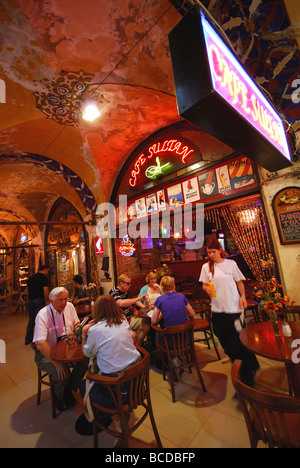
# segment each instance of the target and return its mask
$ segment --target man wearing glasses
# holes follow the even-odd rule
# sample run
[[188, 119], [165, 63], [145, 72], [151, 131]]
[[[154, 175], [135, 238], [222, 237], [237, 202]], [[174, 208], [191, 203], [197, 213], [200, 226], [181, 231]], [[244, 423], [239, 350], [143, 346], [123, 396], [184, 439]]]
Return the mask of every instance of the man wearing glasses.
[[130, 288], [131, 284], [131, 279], [127, 274], [122, 274], [118, 279], [118, 286], [111, 289], [109, 293], [116, 301], [119, 306], [123, 311], [130, 325], [131, 330], [135, 332], [138, 331], [139, 333], [137, 339], [136, 344], [142, 345], [150, 329], [150, 321], [139, 317], [136, 309], [132, 309], [131, 306], [136, 304], [139, 308], [144, 308], [143, 302], [148, 294], [144, 294], [139, 297], [132, 298], [128, 298], [128, 292]]

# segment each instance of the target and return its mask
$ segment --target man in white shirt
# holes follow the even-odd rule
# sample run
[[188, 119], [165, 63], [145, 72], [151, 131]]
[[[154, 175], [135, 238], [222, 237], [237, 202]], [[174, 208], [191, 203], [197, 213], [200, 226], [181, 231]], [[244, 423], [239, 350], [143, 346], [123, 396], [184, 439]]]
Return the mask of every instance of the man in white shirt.
[[58, 410], [63, 411], [75, 405], [76, 401], [71, 390], [77, 391], [80, 383], [84, 377], [88, 366], [88, 361], [85, 361], [73, 364], [73, 370], [71, 373], [69, 365], [53, 360], [50, 356], [51, 348], [65, 335], [73, 332], [80, 322], [73, 304], [67, 302], [68, 292], [65, 288], [59, 287], [53, 289], [49, 295], [50, 304], [42, 309], [41, 309], [36, 318], [35, 327], [35, 331], [33, 341], [36, 347], [35, 361], [38, 367], [52, 376], [53, 385], [56, 398], [56, 406]]

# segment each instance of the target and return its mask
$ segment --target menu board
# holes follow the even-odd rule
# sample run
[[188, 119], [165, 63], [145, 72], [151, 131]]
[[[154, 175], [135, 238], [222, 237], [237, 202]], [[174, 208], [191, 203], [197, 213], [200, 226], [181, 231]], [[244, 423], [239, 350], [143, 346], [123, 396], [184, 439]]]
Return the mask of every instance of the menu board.
[[278, 192], [275, 196], [272, 203], [280, 239], [281, 244], [285, 244], [300, 243], [300, 188], [296, 187], [288, 187]]

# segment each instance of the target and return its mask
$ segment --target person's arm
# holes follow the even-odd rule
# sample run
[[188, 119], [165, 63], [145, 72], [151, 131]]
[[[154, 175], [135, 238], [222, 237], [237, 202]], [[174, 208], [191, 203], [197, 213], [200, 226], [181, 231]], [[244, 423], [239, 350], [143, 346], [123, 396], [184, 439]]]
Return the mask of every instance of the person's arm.
[[49, 345], [46, 340], [41, 340], [36, 342], [36, 346], [37, 350], [41, 352], [47, 360], [53, 364], [56, 368], [59, 380], [66, 380], [69, 378], [70, 372], [68, 366], [60, 362], [53, 360], [50, 355], [51, 349]]
[[136, 298], [124, 299], [119, 299], [116, 301], [118, 305], [122, 308], [125, 308], [130, 306], [136, 304], [140, 307], [143, 308], [144, 306], [141, 301], [143, 301], [145, 300], [145, 296], [147, 296], [147, 294], [144, 294]]
[[151, 318], [151, 322], [153, 325], [157, 323], [161, 320], [163, 316], [160, 310], [156, 307], [154, 307], [153, 313]]
[[240, 307], [244, 309], [247, 307], [247, 302], [246, 297], [245, 288], [244, 284], [242, 280], [236, 282], [237, 286], [238, 289], [241, 297], [240, 298]]
[[205, 293], [210, 297], [214, 296], [213, 295], [213, 292], [211, 288], [209, 287], [208, 283], [203, 283], [202, 288]]
[[189, 303], [186, 305], [186, 309], [188, 317], [193, 317], [195, 314], [194, 310], [190, 304]]

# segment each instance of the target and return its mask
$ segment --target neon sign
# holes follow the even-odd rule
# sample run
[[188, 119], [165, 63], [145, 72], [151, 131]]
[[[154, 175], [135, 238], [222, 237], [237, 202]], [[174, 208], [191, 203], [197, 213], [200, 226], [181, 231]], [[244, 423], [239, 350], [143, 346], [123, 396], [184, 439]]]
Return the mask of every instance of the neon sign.
[[232, 53], [211, 26], [205, 18], [202, 12], [201, 17], [209, 64], [213, 87], [216, 92], [227, 102], [243, 117], [279, 151], [287, 158], [291, 160], [284, 124], [279, 116], [254, 82], [249, 76]]
[[[159, 154], [168, 152], [181, 156], [181, 162], [185, 165], [187, 163], [186, 159], [195, 151], [189, 147], [181, 141], [176, 139], [170, 140], [167, 139], [161, 142], [158, 142], [147, 148], [147, 152], [143, 153], [137, 158], [129, 180], [130, 187], [135, 187], [137, 183], [137, 176], [141, 173], [141, 169], [148, 160]], [[154, 169], [147, 168], [146, 171], [146, 177], [154, 173]], [[160, 169], [167, 166], [165, 165], [160, 167]], [[154, 174], [157, 175], [157, 168]], [[152, 168], [156, 166], [150, 166]], [[157, 157], [156, 160], [157, 163]]]
[[152, 179], [156, 178], [157, 176], [162, 174], [163, 170], [164, 169], [171, 166], [171, 163], [169, 162], [161, 166], [160, 162], [159, 157], [156, 157], [156, 161], [157, 165], [148, 167], [145, 172], [146, 177]]
[[134, 245], [130, 240], [128, 235], [125, 235], [123, 238], [122, 244], [119, 248], [119, 250], [120, 254], [126, 257], [129, 257], [133, 255], [136, 249], [134, 246]]

